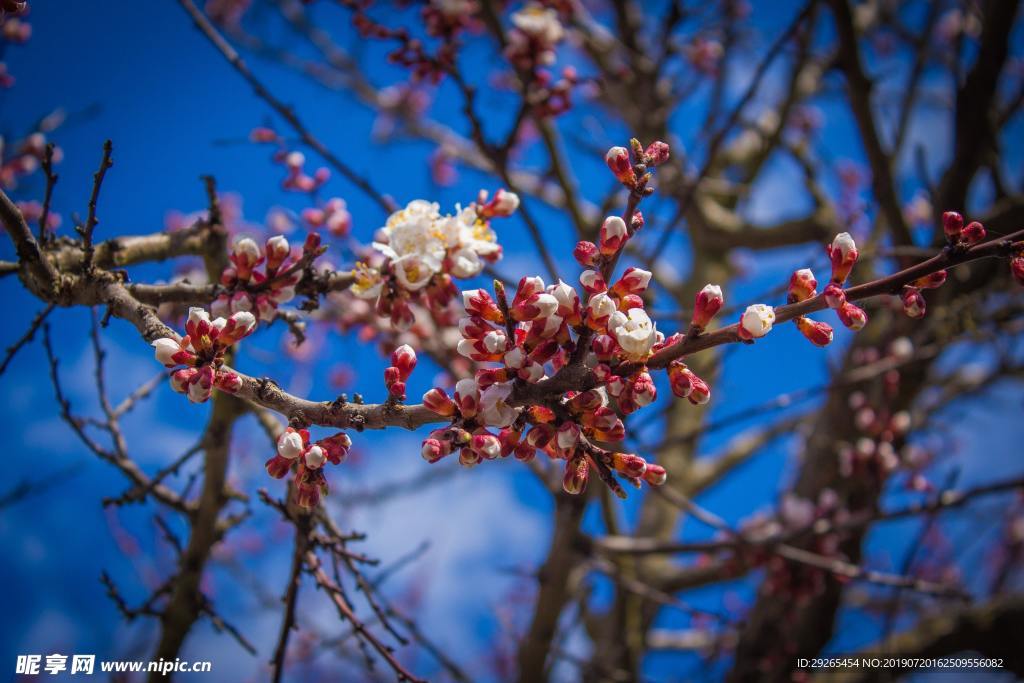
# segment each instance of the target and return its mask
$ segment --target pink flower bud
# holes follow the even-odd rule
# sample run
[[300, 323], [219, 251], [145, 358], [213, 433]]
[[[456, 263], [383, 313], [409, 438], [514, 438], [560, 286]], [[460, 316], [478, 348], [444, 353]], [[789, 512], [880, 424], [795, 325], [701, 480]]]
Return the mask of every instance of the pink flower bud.
[[397, 400], [402, 401], [406, 400], [406, 384], [402, 381], [397, 381], [388, 385], [387, 386], [390, 396]]
[[198, 370], [194, 368], [183, 368], [171, 374], [170, 381], [173, 391], [184, 394], [188, 392], [188, 386], [192, 377], [198, 373]]
[[195, 357], [186, 351], [183, 351], [179, 342], [170, 338], [160, 338], [151, 343], [155, 351], [155, 356], [158, 361], [168, 368], [183, 364], [187, 364], [185, 360], [187, 356]]
[[[210, 316], [204, 309], [196, 307], [191, 307], [188, 313], [188, 317], [186, 323], [186, 332], [195, 347], [199, 339], [209, 335], [211, 328], [211, 323]], [[197, 349], [201, 348], [197, 345]]]
[[466, 418], [474, 417], [477, 413], [479, 409], [480, 399], [480, 395], [477, 383], [473, 378], [467, 378], [459, 381], [456, 385], [454, 395], [454, 401], [458, 408], [461, 415]]
[[499, 440], [495, 435], [484, 431], [473, 435], [470, 447], [484, 459], [492, 460], [498, 457], [501, 453], [501, 444]]
[[190, 401], [197, 403], [202, 403], [208, 401], [211, 395], [213, 387], [214, 373], [212, 366], [208, 365], [204, 365], [190, 378], [188, 386], [187, 395]]
[[589, 462], [585, 456], [576, 456], [567, 461], [565, 467], [562, 485], [565, 492], [570, 494], [577, 495], [581, 493], [585, 490], [589, 474]]
[[710, 397], [710, 390], [706, 383], [692, 372], [682, 361], [673, 361], [668, 368], [668, 374], [671, 388], [674, 394], [681, 398], [687, 398], [693, 405], [699, 405], [707, 403]]
[[592, 340], [591, 348], [599, 360], [603, 361], [607, 361], [612, 359], [618, 347], [614, 338], [606, 334], [599, 334]]
[[480, 289], [463, 291], [463, 300], [467, 313], [472, 316], [476, 316], [488, 321], [500, 324], [504, 324], [505, 318], [497, 304], [489, 294], [484, 290]]
[[400, 378], [404, 380], [408, 379], [416, 365], [417, 359], [415, 351], [407, 344], [403, 344], [394, 350], [391, 357], [392, 365], [398, 369]]
[[839, 284], [844, 284], [858, 258], [858, 252], [855, 242], [848, 232], [838, 234], [833, 242], [826, 250], [830, 258], [832, 266], [832, 281]]
[[655, 486], [662, 486], [667, 480], [667, 472], [664, 467], [652, 463], [648, 463], [643, 476], [644, 480], [650, 485]]
[[848, 328], [854, 331], [858, 331], [866, 325], [867, 321], [867, 316], [864, 310], [852, 303], [846, 302], [837, 312], [838, 316], [841, 322]]
[[628, 232], [624, 221], [619, 216], [609, 216], [604, 221], [600, 230], [599, 250], [602, 255], [607, 256], [612, 256], [619, 252], [628, 238]]
[[257, 323], [255, 316], [251, 313], [246, 311], [242, 311], [233, 314], [224, 324], [217, 336], [217, 340], [218, 344], [225, 347], [233, 345], [250, 334], [256, 329]]
[[253, 268], [263, 261], [263, 257], [258, 246], [255, 241], [248, 237], [244, 237], [237, 240], [232, 247], [231, 253], [229, 257], [236, 269], [238, 278], [242, 280], [247, 280], [251, 277]]
[[558, 301], [554, 296], [541, 292], [533, 295], [513, 305], [510, 311], [513, 319], [520, 322], [548, 318], [554, 315], [557, 311], [559, 307]]
[[607, 294], [601, 293], [596, 293], [590, 299], [587, 305], [586, 312], [586, 325], [597, 332], [602, 332], [606, 330], [612, 315], [618, 311], [614, 301]]
[[926, 303], [924, 298], [918, 289], [911, 287], [905, 287], [901, 295], [901, 299], [904, 311], [910, 318], [919, 319], [924, 317], [926, 312]]
[[267, 257], [266, 264], [268, 271], [276, 271], [290, 255], [290, 247], [286, 238], [281, 235], [277, 235], [268, 239], [265, 246]]
[[423, 459], [430, 463], [437, 462], [450, 452], [450, 448], [445, 446], [443, 441], [433, 438], [429, 438], [422, 441], [421, 452]]
[[549, 445], [555, 437], [556, 431], [554, 427], [550, 424], [545, 423], [533, 426], [526, 436], [526, 442], [532, 447], [539, 449], [543, 449]]
[[556, 434], [556, 444], [559, 449], [564, 452], [570, 452], [575, 448], [580, 438], [580, 429], [578, 425], [572, 422], [567, 421], [558, 426]]
[[823, 347], [831, 343], [833, 339], [833, 330], [831, 326], [826, 323], [814, 320], [800, 315], [796, 320], [796, 324], [801, 333], [816, 346]]
[[215, 386], [222, 391], [232, 394], [237, 393], [242, 387], [243, 383], [241, 377], [236, 373], [228, 371], [218, 370], [215, 375]]
[[724, 304], [724, 297], [721, 288], [716, 285], [708, 284], [696, 295], [694, 312], [690, 324], [699, 330], [703, 330], [720, 310]]
[[435, 387], [424, 394], [422, 400], [425, 407], [437, 414], [444, 417], [451, 417], [455, 415], [456, 409], [456, 405], [442, 388]]
[[602, 293], [607, 291], [607, 285], [601, 273], [595, 270], [584, 270], [581, 274], [579, 279], [585, 290], [590, 294]]
[[813, 272], [806, 268], [795, 271], [791, 277], [788, 290], [788, 302], [793, 303], [803, 301], [813, 297], [816, 293], [817, 282]]
[[986, 231], [984, 227], [980, 222], [975, 221], [970, 223], [964, 228], [961, 236], [964, 244], [969, 245], [973, 245], [978, 243], [985, 239], [986, 235]]
[[964, 226], [964, 218], [960, 213], [953, 211], [948, 211], [943, 213], [942, 217], [943, 229], [949, 243], [955, 244], [960, 241], [961, 234]]
[[619, 281], [612, 287], [611, 291], [613, 295], [621, 297], [629, 295], [638, 295], [644, 292], [648, 287], [653, 273], [649, 271], [633, 267], [629, 267], [625, 271]]
[[618, 181], [626, 185], [632, 187], [636, 185], [636, 177], [630, 160], [629, 151], [625, 148], [620, 146], [616, 146], [609, 149], [605, 158], [606, 163]]
[[618, 453], [612, 453], [612, 466], [614, 470], [629, 478], [638, 479], [643, 477], [647, 469], [647, 462], [640, 456], [634, 454]]
[[596, 265], [598, 253], [598, 248], [593, 242], [585, 241], [579, 241], [574, 248], [573, 255], [579, 264], [585, 268], [590, 268]]
[[846, 302], [845, 292], [841, 286], [834, 282], [830, 282], [825, 288], [823, 292], [823, 296], [827, 306], [835, 310], [839, 310]]
[[1011, 273], [1015, 279], [1019, 284], [1024, 285], [1024, 254], [1019, 254], [1011, 259], [1010, 263]]
[[653, 141], [646, 149], [644, 153], [646, 161], [648, 166], [657, 166], [663, 164], [669, 159], [670, 153], [670, 148], [667, 143], [660, 141]]
[[656, 399], [657, 393], [652, 377], [648, 372], [642, 371], [635, 375], [629, 387], [634, 401], [641, 407], [648, 405]]

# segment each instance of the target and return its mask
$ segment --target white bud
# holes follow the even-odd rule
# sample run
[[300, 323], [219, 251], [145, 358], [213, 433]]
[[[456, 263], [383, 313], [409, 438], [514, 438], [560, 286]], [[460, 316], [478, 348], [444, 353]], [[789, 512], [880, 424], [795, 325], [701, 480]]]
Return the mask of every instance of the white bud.
[[741, 324], [743, 328], [752, 337], [757, 338], [765, 336], [772, 328], [776, 316], [773, 308], [764, 304], [755, 304], [748, 307], [741, 318]]
[[158, 361], [165, 366], [172, 367], [178, 364], [171, 358], [181, 350], [178, 342], [170, 338], [160, 338], [151, 343], [155, 350], [155, 356]]
[[294, 459], [303, 453], [304, 449], [302, 436], [298, 432], [290, 431], [282, 434], [278, 441], [277, 448], [278, 454], [287, 459]]

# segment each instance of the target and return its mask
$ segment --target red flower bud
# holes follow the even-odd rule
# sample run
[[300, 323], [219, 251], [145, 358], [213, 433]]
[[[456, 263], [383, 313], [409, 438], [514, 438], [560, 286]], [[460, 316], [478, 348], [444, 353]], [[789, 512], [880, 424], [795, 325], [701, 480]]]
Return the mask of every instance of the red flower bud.
[[844, 232], [837, 235], [833, 242], [826, 250], [830, 258], [832, 266], [832, 281], [841, 285], [845, 282], [858, 258], [858, 252], [855, 242], [849, 234]]
[[793, 303], [803, 301], [813, 297], [816, 293], [817, 282], [813, 272], [806, 268], [795, 271], [791, 277], [788, 290], [788, 302]]
[[435, 387], [424, 394], [422, 400], [425, 407], [437, 414], [444, 417], [451, 417], [455, 415], [456, 411], [456, 404], [447, 394], [443, 389]]
[[565, 468], [563, 479], [563, 488], [567, 493], [576, 495], [581, 493], [585, 490], [589, 473], [589, 463], [586, 456], [578, 455], [567, 461]]
[[612, 256], [619, 252], [625, 243], [629, 236], [625, 222], [619, 216], [610, 216], [605, 219], [600, 230], [599, 250], [602, 255], [607, 256]]
[[579, 264], [585, 268], [593, 267], [596, 263], [598, 252], [598, 248], [593, 242], [585, 241], [579, 241], [576, 245], [572, 254]]
[[670, 148], [667, 143], [660, 141], [653, 141], [646, 149], [644, 154], [647, 165], [652, 166], [656, 166], [664, 163], [669, 159], [670, 153]]
[[636, 177], [630, 159], [629, 152], [626, 148], [619, 146], [609, 148], [605, 158], [606, 163], [618, 181], [626, 185], [632, 187], [636, 185]]
[[918, 289], [911, 287], [905, 287], [902, 293], [901, 298], [904, 310], [909, 317], [917, 319], [923, 318], [926, 312], [926, 303], [924, 298]]
[[975, 221], [968, 224], [963, 230], [961, 235], [963, 243], [969, 245], [973, 245], [983, 240], [986, 236], [986, 231], [984, 227], [980, 222]]
[[647, 469], [647, 463], [643, 458], [635, 454], [617, 453], [612, 453], [612, 465], [613, 469], [627, 477], [637, 479], [643, 477]]
[[1015, 256], [1011, 259], [1010, 264], [1011, 272], [1013, 276], [1019, 284], [1024, 285], [1024, 254]]
[[957, 243], [960, 239], [964, 224], [964, 218], [960, 213], [953, 211], [946, 211], [942, 216], [943, 229], [949, 243], [953, 244]]
[[841, 322], [848, 328], [854, 331], [858, 331], [866, 325], [867, 321], [867, 316], [864, 310], [852, 303], [846, 302], [837, 312], [838, 316]]
[[398, 369], [401, 380], [408, 379], [416, 365], [417, 359], [415, 351], [407, 344], [403, 344], [396, 349], [392, 354], [391, 359], [392, 365]]
[[837, 310], [841, 308], [846, 302], [845, 292], [840, 285], [834, 282], [830, 282], [825, 288], [823, 292], [823, 296], [826, 303], [832, 309]]
[[803, 335], [816, 346], [823, 347], [831, 343], [833, 339], [833, 330], [831, 326], [826, 323], [812, 320], [809, 318], [802, 316], [796, 319], [796, 323], [798, 328]]
[[724, 299], [722, 291], [720, 287], [716, 285], [708, 284], [697, 294], [695, 301], [695, 307], [691, 321], [691, 325], [699, 330], [703, 330], [711, 320], [720, 310], [724, 304]]
[[667, 472], [664, 467], [651, 463], [647, 463], [646, 469], [643, 476], [644, 480], [650, 485], [655, 486], [661, 486], [667, 481]]

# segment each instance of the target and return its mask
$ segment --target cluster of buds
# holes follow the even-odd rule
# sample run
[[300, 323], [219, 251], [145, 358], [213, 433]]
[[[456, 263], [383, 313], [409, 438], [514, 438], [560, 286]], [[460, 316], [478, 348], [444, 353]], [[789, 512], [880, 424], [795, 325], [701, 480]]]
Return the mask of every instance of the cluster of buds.
[[338, 465], [345, 459], [353, 442], [344, 432], [312, 443], [307, 429], [296, 429], [289, 427], [278, 437], [276, 454], [264, 464], [269, 475], [277, 480], [283, 478], [290, 472], [294, 472], [295, 503], [305, 508], [312, 508], [318, 505], [322, 497], [327, 495], [328, 489], [326, 478], [323, 472], [323, 466], [327, 463]]
[[187, 395], [190, 401], [200, 403], [208, 401], [214, 388], [234, 394], [242, 387], [242, 381], [238, 374], [224, 368], [224, 360], [227, 349], [256, 330], [257, 320], [251, 313], [244, 311], [236, 313], [228, 318], [219, 317], [212, 320], [205, 309], [193, 307], [189, 309], [186, 325], [186, 335], [179, 341], [169, 337], [157, 339], [152, 343], [156, 359], [166, 367], [171, 368], [186, 366], [171, 373], [170, 384], [175, 391]]
[[523, 69], [532, 69], [541, 65], [552, 65], [556, 59], [555, 48], [564, 36], [564, 29], [559, 19], [557, 10], [532, 1], [525, 7], [512, 15], [513, 30], [509, 34], [508, 46], [505, 51], [506, 57], [516, 66]]
[[963, 248], [969, 247], [982, 241], [987, 234], [983, 224], [977, 221], [973, 221], [965, 225], [964, 217], [959, 213], [954, 211], [943, 212], [942, 218], [943, 228], [948, 244], [954, 247]]
[[391, 366], [384, 369], [384, 382], [391, 399], [401, 401], [406, 399], [406, 383], [417, 363], [417, 357], [412, 347], [407, 344], [404, 344], [395, 349], [391, 356]]
[[[4, 138], [0, 135], [0, 188], [7, 190], [16, 188], [20, 178], [31, 174], [37, 171], [45, 158], [48, 141], [45, 134], [41, 132], [36, 132], [29, 135], [17, 144], [11, 146], [9, 154]], [[52, 161], [55, 165], [63, 159], [63, 151], [58, 147], [54, 147], [52, 154]]]
[[332, 235], [336, 237], [347, 237], [351, 232], [352, 218], [347, 208], [346, 202], [340, 198], [332, 198], [320, 206], [307, 208], [302, 213], [303, 220], [310, 226], [317, 229], [324, 228]]
[[269, 238], [262, 249], [252, 238], [244, 237], [235, 241], [228, 256], [232, 265], [223, 271], [219, 282], [227, 291], [217, 297], [210, 307], [213, 314], [222, 316], [243, 311], [255, 312], [262, 321], [274, 321], [279, 306], [292, 300], [295, 296], [295, 288], [302, 278], [304, 265], [322, 252], [317, 233], [309, 233], [300, 257], [294, 258], [286, 237], [279, 235]]
[[277, 148], [272, 157], [273, 162], [280, 164], [284, 167], [286, 175], [282, 181], [282, 189], [311, 194], [319, 190], [330, 178], [330, 170], [325, 167], [318, 167], [310, 176], [305, 170], [306, 157], [302, 152], [289, 149], [284, 139], [273, 129], [265, 127], [260, 127], [252, 130], [250, 134], [250, 141], [261, 144], [274, 144]]
[[[620, 146], [610, 148], [605, 157], [605, 162], [617, 180], [631, 189], [645, 188], [650, 177], [648, 169], [666, 162], [670, 154], [670, 147], [662, 141], [656, 141], [652, 143], [645, 149], [636, 138], [630, 140], [630, 150]], [[649, 195], [653, 188], [646, 191]]]
[[[787, 303], [797, 303], [817, 296], [817, 281], [812, 271], [808, 267], [794, 272], [790, 279], [787, 297]], [[795, 319], [795, 323], [800, 332], [813, 344], [822, 347], [827, 346], [833, 339], [833, 328], [826, 323], [813, 320], [805, 316], [800, 316]], [[859, 329], [864, 325], [855, 322], [854, 317], [858, 315], [863, 315], [863, 311], [854, 305], [846, 303], [842, 288], [834, 283], [830, 283], [826, 296], [826, 302], [832, 307], [833, 302], [828, 296], [834, 296], [837, 291], [842, 298], [842, 302], [836, 307], [837, 313], [846, 326], [855, 329]]]
[[519, 207], [519, 197], [514, 193], [499, 189], [492, 198], [482, 190], [475, 202], [451, 215], [440, 215], [438, 204], [416, 199], [390, 216], [373, 244], [377, 258], [375, 263], [359, 262], [353, 272], [355, 280], [352, 290], [357, 297], [375, 301], [378, 316], [391, 318], [392, 324], [399, 329], [407, 329], [414, 320], [411, 304], [419, 303], [430, 310], [442, 310], [458, 293], [452, 278], [470, 278], [480, 273], [486, 262], [496, 262], [503, 254], [490, 223], [491, 219], [511, 216]]
[[[825, 247], [831, 263], [831, 278], [821, 294], [827, 306], [836, 311], [837, 316], [844, 326], [854, 331], [862, 329], [867, 324], [867, 316], [864, 310], [846, 299], [846, 294], [843, 287], [859, 257], [857, 246], [851, 235], [844, 232], [836, 236], [831, 244]], [[794, 272], [788, 285], [787, 302], [791, 304], [807, 300], [818, 296], [816, 276], [808, 267]], [[833, 328], [826, 323], [813, 320], [805, 316], [798, 316], [794, 321], [801, 333], [816, 346], [827, 346], [833, 339]]]

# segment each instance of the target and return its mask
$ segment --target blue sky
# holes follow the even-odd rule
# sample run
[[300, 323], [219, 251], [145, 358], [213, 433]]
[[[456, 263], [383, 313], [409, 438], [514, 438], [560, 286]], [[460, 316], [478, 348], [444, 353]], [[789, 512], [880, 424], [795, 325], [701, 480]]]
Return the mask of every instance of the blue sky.
[[[115, 164], [103, 187], [97, 238], [161, 230], [167, 212], [199, 210], [205, 203], [200, 175], [212, 173], [223, 191], [241, 193], [246, 219], [259, 225], [272, 207], [303, 208], [305, 199], [279, 190], [280, 169], [269, 162], [266, 149], [244, 142], [250, 128], [274, 120], [267, 108], [192, 27], [177, 3], [114, 1], [102, 3], [33, 3], [31, 43], [7, 50], [4, 57], [18, 83], [0, 94], [0, 131], [16, 138], [41, 116], [63, 106], [70, 118], [54, 137], [65, 152], [53, 206], [66, 217], [83, 213], [104, 138], [113, 138]], [[86, 453], [57, 415], [42, 350], [36, 343], [26, 348], [2, 379], [8, 408], [0, 416], [6, 436], [8, 484], [74, 470], [49, 490], [7, 509], [0, 518], [0, 581], [10, 589], [0, 632], [0, 662], [13, 662], [15, 653], [90, 652], [101, 658], [147, 656], [155, 630], [153, 623], [124, 624], [99, 582], [100, 572], [108, 571], [131, 602], [174, 566], [172, 554], [158, 540], [151, 507], [104, 510], [98, 501], [123, 491], [121, 476]], [[490, 463], [464, 473], [451, 462], [435, 465], [446, 473], [410, 494], [369, 505], [347, 507], [345, 495], [411, 480], [426, 468], [418, 453], [420, 435], [390, 432], [357, 436], [358, 459], [331, 472], [332, 502], [342, 526], [368, 532], [365, 550], [388, 564], [429, 542], [423, 557], [388, 581], [390, 596], [416, 610], [422, 626], [468, 670], [483, 676], [495, 651], [510, 650], [532, 596], [532, 583], [521, 576], [542, 561], [550, 532], [551, 500], [527, 469], [515, 462]], [[464, 169], [452, 188], [433, 187], [426, 159], [431, 147], [418, 143], [384, 147], [370, 140], [374, 114], [277, 66], [250, 59], [274, 90], [293, 103], [316, 136], [399, 202], [429, 196], [447, 209], [496, 184]], [[231, 671], [232, 680], [260, 680], [277, 626], [277, 613], [261, 609], [247, 583], [254, 575], [278, 595], [285, 576], [290, 538], [273, 515], [254, 506], [256, 514], [210, 575], [208, 589], [262, 651], [254, 659], [203, 621], [188, 641], [187, 657], [213, 660], [215, 671]], [[714, 388], [715, 414], [724, 415], [828, 378], [827, 361], [849, 337], [838, 329], [836, 349], [793, 354], [788, 350], [805, 343], [789, 325], [760, 343], [730, 355], [723, 378]], [[284, 386], [313, 397], [331, 397], [330, 371], [343, 361], [359, 368], [357, 386], [371, 402], [382, 398], [381, 359], [357, 341], [326, 332], [320, 356], [308, 363], [279, 363], [280, 333], [276, 329], [245, 345], [238, 365], [249, 374], [273, 374]], [[165, 387], [133, 413], [125, 425], [132, 452], [142, 465], [155, 470], [188, 448], [199, 434], [209, 408], [187, 405]], [[964, 420], [961, 482], [970, 483], [1008, 472], [1012, 463], [998, 456], [1024, 435], [1018, 419], [1021, 394], [1007, 389]], [[792, 474], [795, 456], [792, 440], [783, 438], [703, 498], [706, 505], [733, 523], [772, 503]], [[58, 310], [51, 319], [65, 386], [78, 413], [95, 409], [92, 355], [88, 346], [88, 311]], [[104, 337], [109, 352], [112, 395], [117, 399], [160, 370], [131, 327], [115, 320]], [[752, 301], [798, 266], [824, 262], [817, 247], [760, 255], [726, 292], [732, 303]], [[776, 162], [761, 182], [745, 211], [760, 221], [795, 215], [807, 206], [792, 190], [797, 169]], [[269, 448], [252, 419], [245, 419], [233, 449], [231, 476], [253, 492], [261, 485], [280, 495], [281, 487], [260, 474]], [[822, 147], [831, 159], [861, 158], [852, 127], [835, 97], [817, 103], [828, 116], [830, 135]], [[7, 302], [4, 345], [18, 336], [41, 305], [9, 278], [0, 280], [0, 293]], [[348, 201], [357, 238], [367, 242], [384, 217], [379, 209], [338, 177], [325, 190]], [[576, 278], [569, 222], [550, 210], [536, 209], [565, 279]], [[500, 269], [517, 277], [538, 263], [518, 219], [499, 227], [507, 256]], [[621, 143], [628, 132], [609, 123], [600, 111], [573, 111], [564, 123], [606, 135], [598, 144]], [[341, 632], [325, 601], [308, 587], [302, 594], [302, 614], [330, 637]], [[590, 200], [600, 200], [609, 183], [599, 158], [578, 164], [579, 183]], [[689, 659], [653, 656], [646, 670], [653, 680], [676, 680]], [[359, 54], [374, 81], [385, 84], [398, 76], [372, 45]], [[485, 90], [480, 99], [496, 134], [506, 128], [505, 96]], [[436, 96], [432, 115], [456, 123], [459, 99], [445, 86]], [[853, 616], [836, 647], [854, 646], [871, 638], [874, 628]], [[755, 7], [755, 22], [771, 35], [790, 15], [775, 8]], [[674, 124], [690, 147], [700, 108], [683, 108]], [[702, 591], [692, 603], [719, 607], [737, 586]], [[412, 377], [409, 394], [416, 397], [430, 386], [435, 370], [424, 364]], [[871, 540], [881, 554], [893, 552], [910, 527]], [[709, 436], [703, 452], [714, 452], [749, 423]], [[920, 120], [921, 139], [942, 139], [944, 120]], [[160, 264], [133, 269], [137, 281], [169, 276], [169, 267]], [[683, 264], [691, 257], [684, 243], [674, 243], [667, 256]], [[740, 93], [751, 73], [739, 66], [729, 87]], [[19, 188], [18, 197], [39, 197], [39, 177]], [[339, 13], [324, 12], [344, 40], [350, 38]], [[419, 654], [412, 663], [428, 674], [434, 662]], [[477, 65], [493, 65], [493, 58], [474, 47]], [[586, 527], [600, 530], [596, 509], [589, 511]], [[11, 259], [14, 249], [0, 241], [0, 258]], [[685, 623], [676, 615], [666, 615], [665, 624]], [[935, 144], [935, 164], [946, 151]], [[637, 502], [623, 503], [628, 517]]]

